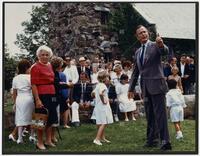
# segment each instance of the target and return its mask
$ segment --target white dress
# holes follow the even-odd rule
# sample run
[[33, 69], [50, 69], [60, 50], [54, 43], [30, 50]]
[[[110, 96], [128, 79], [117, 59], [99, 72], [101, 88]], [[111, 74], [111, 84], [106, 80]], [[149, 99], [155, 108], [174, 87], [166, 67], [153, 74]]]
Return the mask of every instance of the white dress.
[[30, 79], [30, 75], [26, 74], [20, 74], [16, 76], [15, 76], [13, 80], [12, 88], [17, 90], [16, 104], [15, 121], [16, 126], [22, 126], [31, 125], [32, 119], [32, 115], [34, 108], [34, 101], [32, 93]]
[[[98, 83], [96, 86], [95, 91], [94, 89], [95, 93], [95, 97], [96, 105], [95, 103], [94, 113], [96, 121], [96, 123], [97, 125], [102, 124], [108, 124], [113, 123], [113, 118], [111, 108], [109, 102], [108, 95], [108, 90], [105, 84], [103, 83]], [[101, 93], [103, 92], [104, 99], [108, 102], [107, 104], [103, 104], [100, 98], [100, 93]]]
[[129, 86], [128, 82], [127, 84], [124, 84], [118, 83], [116, 87], [116, 91], [118, 102], [119, 100], [119, 106], [120, 112], [130, 112], [136, 110], [136, 104], [133, 99], [129, 99], [128, 96], [128, 90]]
[[168, 108], [169, 106], [170, 110], [170, 118], [172, 122], [174, 122], [183, 121], [184, 119], [184, 112], [183, 108], [187, 107], [186, 106], [185, 102], [184, 97], [182, 94], [180, 89], [171, 89], [166, 95], [166, 104]]

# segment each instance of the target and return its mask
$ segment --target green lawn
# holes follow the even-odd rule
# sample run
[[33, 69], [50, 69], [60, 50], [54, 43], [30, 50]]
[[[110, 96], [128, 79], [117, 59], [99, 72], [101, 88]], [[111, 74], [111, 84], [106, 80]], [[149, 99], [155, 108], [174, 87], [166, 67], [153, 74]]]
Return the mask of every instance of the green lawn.
[[[28, 142], [28, 137], [25, 138], [25, 143], [18, 145], [15, 143], [9, 141], [8, 138], [9, 131], [5, 130], [4, 136], [3, 147], [3, 153], [27, 153], [25, 154], [32, 153], [64, 153], [68, 154], [79, 153], [117, 153], [159, 153], [163, 152], [158, 149], [160, 148], [142, 148], [145, 141], [146, 125], [146, 120], [143, 118], [139, 118], [136, 122], [132, 121], [126, 122], [123, 121], [109, 125], [106, 129], [106, 133], [107, 137], [112, 143], [104, 143], [103, 146], [98, 146], [92, 143], [93, 140], [96, 134], [96, 126], [92, 124], [82, 124], [79, 128], [64, 129], [60, 129], [60, 132], [63, 139], [58, 141], [57, 147], [53, 148], [49, 148], [49, 149], [43, 152], [36, 150], [35, 145]], [[169, 128], [173, 150], [171, 151], [167, 151], [166, 153], [197, 153], [197, 145], [195, 131], [196, 130], [195, 125], [195, 120], [186, 120], [182, 123], [184, 139], [178, 142], [175, 138], [175, 133], [173, 125], [169, 122]]]

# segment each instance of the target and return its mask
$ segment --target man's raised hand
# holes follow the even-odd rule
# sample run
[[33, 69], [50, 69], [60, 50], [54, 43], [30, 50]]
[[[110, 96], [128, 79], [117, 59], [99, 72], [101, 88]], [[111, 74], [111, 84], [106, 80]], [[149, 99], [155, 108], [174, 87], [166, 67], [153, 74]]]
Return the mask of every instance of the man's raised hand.
[[156, 38], [156, 44], [157, 44], [159, 48], [163, 48], [164, 46], [163, 40], [160, 36], [159, 33], [157, 33]]

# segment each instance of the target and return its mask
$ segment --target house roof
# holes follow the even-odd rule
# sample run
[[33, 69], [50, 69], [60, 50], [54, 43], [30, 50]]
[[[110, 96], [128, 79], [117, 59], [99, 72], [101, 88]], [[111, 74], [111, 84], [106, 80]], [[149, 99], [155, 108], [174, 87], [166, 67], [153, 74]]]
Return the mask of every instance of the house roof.
[[133, 7], [138, 11], [149, 24], [155, 24], [157, 29], [157, 31], [162, 37], [167, 38], [188, 39], [195, 39], [195, 29], [196, 23], [195, 25], [196, 20], [195, 13], [195, 3], [132, 3]]

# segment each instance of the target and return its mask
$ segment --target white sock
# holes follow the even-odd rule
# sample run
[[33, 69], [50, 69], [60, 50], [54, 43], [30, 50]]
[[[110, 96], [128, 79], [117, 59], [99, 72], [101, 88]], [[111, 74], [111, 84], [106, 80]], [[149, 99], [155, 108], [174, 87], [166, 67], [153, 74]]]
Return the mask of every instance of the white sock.
[[23, 140], [22, 136], [23, 128], [24, 127], [20, 126], [18, 128], [18, 140]]
[[35, 136], [35, 132], [34, 129], [31, 129], [31, 135], [29, 136], [34, 137]]

